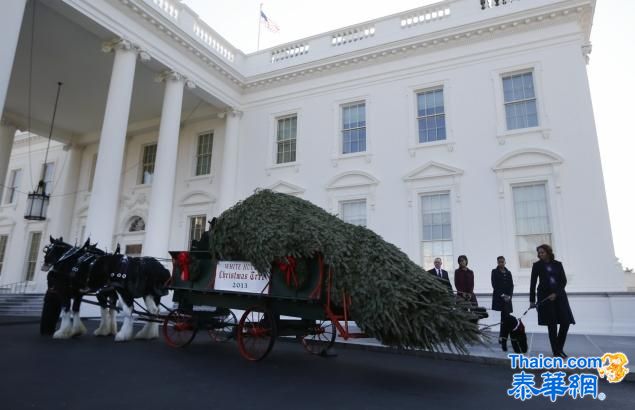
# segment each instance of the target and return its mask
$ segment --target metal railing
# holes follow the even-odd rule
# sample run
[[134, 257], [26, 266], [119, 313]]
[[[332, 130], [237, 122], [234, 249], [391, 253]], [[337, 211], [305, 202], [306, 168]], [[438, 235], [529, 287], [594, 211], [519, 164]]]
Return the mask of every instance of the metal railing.
[[22, 294], [26, 293], [29, 281], [22, 281], [20, 282], [12, 283], [8, 284], [4, 284], [0, 285], [0, 294]]

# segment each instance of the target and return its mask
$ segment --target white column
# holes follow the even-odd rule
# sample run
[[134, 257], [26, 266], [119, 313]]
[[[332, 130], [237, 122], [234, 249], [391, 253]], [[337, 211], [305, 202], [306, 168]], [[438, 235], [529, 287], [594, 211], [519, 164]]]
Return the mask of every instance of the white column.
[[0, 119], [0, 186], [0, 204], [3, 204], [3, 196], [6, 190], [5, 186], [7, 174], [16, 128], [16, 127], [2, 119]]
[[0, 14], [0, 115], [3, 113], [10, 79], [17, 45], [23, 18], [26, 2], [26, 0], [12, 0], [2, 2]]
[[97, 242], [101, 248], [113, 249], [113, 237], [118, 208], [123, 160], [135, 70], [138, 51], [126, 40], [117, 40], [105, 44], [103, 50], [107, 52], [113, 50], [115, 54], [98, 151], [98, 155], [86, 226], [86, 231], [92, 242]]
[[152, 184], [148, 216], [146, 223], [146, 232], [142, 251], [143, 255], [159, 257], [168, 257], [168, 245], [172, 215], [172, 210], [176, 172], [178, 146], [183, 95], [185, 80], [182, 75], [174, 72], [166, 72], [159, 79], [165, 82], [165, 89], [160, 124], [153, 180]]
[[73, 243], [74, 239], [70, 237], [70, 233], [77, 194], [81, 163], [82, 155], [85, 147], [69, 144], [64, 147], [66, 157], [63, 161], [64, 166], [59, 183], [56, 187], [57, 191], [56, 195], [52, 197], [48, 212], [49, 216], [49, 234], [56, 238], [63, 236], [67, 242]]
[[219, 212], [222, 212], [234, 205], [236, 199], [235, 196], [236, 193], [235, 186], [237, 182], [239, 143], [239, 122], [243, 112], [236, 110], [230, 110], [226, 116], [226, 123], [222, 165], [220, 179], [220, 194], [219, 203], [220, 207]]

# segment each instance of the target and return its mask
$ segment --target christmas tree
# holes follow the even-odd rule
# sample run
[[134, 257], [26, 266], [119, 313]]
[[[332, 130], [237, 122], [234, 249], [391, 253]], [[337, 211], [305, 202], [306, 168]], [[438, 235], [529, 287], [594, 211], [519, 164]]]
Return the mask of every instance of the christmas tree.
[[285, 260], [287, 256], [310, 258], [322, 253], [325, 263], [334, 269], [334, 291], [339, 295], [344, 289], [352, 300], [351, 315], [361, 329], [367, 334], [390, 346], [436, 350], [443, 346], [466, 353], [466, 345], [480, 341], [480, 333], [467, 303], [456, 300], [443, 283], [410, 260], [406, 254], [368, 229], [346, 223], [310, 202], [296, 197], [267, 190], [261, 190], [222, 213], [218, 219], [210, 239], [210, 251], [224, 260], [248, 260], [261, 272], [268, 272], [273, 261]]

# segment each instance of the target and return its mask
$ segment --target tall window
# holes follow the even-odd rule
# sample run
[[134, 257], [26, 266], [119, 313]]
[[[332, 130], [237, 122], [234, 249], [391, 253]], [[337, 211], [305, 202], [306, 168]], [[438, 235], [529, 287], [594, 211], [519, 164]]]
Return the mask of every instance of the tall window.
[[551, 244], [552, 240], [551, 235], [551, 227], [548, 209], [546, 190], [546, 186], [544, 183], [513, 187], [513, 194], [516, 228], [516, 241], [520, 267], [529, 269], [536, 258], [536, 247], [542, 244]]
[[47, 163], [43, 165], [44, 167], [44, 177], [45, 189], [45, 193], [50, 195], [53, 189], [53, 185], [55, 169], [55, 164], [53, 163]]
[[367, 226], [366, 206], [366, 202], [365, 198], [360, 200], [344, 201], [340, 203], [341, 219], [345, 222], [355, 225], [363, 226]]
[[90, 171], [89, 179], [88, 192], [92, 192], [96, 168], [97, 158], [97, 154], [94, 154], [92, 158], [91, 168]]
[[17, 200], [18, 192], [20, 186], [20, 182], [22, 173], [22, 169], [16, 169], [11, 171], [6, 192], [5, 203], [10, 204], [14, 203]]
[[38, 256], [41, 238], [41, 232], [31, 232], [29, 240], [29, 244], [26, 265], [26, 275], [25, 280], [29, 281], [33, 280]]
[[342, 106], [342, 153], [346, 154], [366, 151], [366, 123], [365, 102], [359, 102]]
[[423, 267], [427, 269], [433, 266], [434, 258], [439, 257], [442, 259], [444, 267], [450, 271], [454, 265], [450, 200], [450, 193], [440, 193], [438, 194], [422, 195], [421, 200], [422, 218], [423, 224], [422, 243]]
[[207, 217], [206, 215], [199, 215], [190, 217], [189, 245], [191, 246], [193, 240], [200, 240], [201, 237], [205, 230], [205, 228]]
[[443, 88], [439, 88], [432, 90], [425, 91], [417, 94], [417, 116], [419, 136], [419, 143], [423, 143], [440, 140], [446, 140], [445, 114], [444, 103]]
[[196, 157], [196, 165], [195, 176], [210, 174], [211, 170], [212, 151], [213, 143], [213, 133], [209, 132], [198, 136], [197, 152]]
[[507, 129], [511, 130], [538, 126], [538, 117], [536, 105], [536, 99], [533, 80], [533, 72], [526, 72], [517, 74], [509, 75], [503, 77], [503, 82], [504, 100], [506, 116]]
[[277, 119], [277, 163], [279, 164], [296, 161], [297, 122], [297, 115], [293, 115]]
[[6, 248], [8, 240], [8, 235], [0, 235], [0, 275], [2, 272], [3, 266], [6, 250]]
[[156, 156], [157, 144], [145, 145], [143, 151], [142, 163], [141, 184], [151, 184], [153, 179], [155, 164]]

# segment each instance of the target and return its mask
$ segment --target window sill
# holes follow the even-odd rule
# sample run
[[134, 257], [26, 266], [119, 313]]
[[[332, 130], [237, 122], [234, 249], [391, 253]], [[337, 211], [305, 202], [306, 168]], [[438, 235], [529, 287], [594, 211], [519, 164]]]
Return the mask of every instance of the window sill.
[[446, 140], [439, 140], [441, 141], [436, 141], [424, 143], [420, 143], [416, 145], [410, 147], [408, 150], [411, 157], [415, 157], [417, 151], [425, 149], [434, 148], [445, 147], [448, 152], [454, 152], [455, 142]]
[[282, 169], [293, 169], [297, 174], [299, 170], [301, 164], [299, 162], [295, 161], [296, 162], [291, 162], [279, 164], [275, 164], [271, 165], [265, 169], [267, 177], [271, 175], [272, 171]]
[[17, 202], [13, 202], [15, 203], [9, 203], [0, 205], [0, 212], [4, 212], [3, 211], [12, 209], [15, 210], [17, 209]]
[[509, 137], [510, 138], [525, 136], [540, 136], [545, 140], [550, 138], [551, 134], [551, 129], [542, 127], [533, 127], [531, 128], [527, 128], [511, 130], [501, 131], [497, 136], [498, 142], [500, 145], [504, 145]]
[[135, 185], [132, 189], [133, 192], [137, 192], [141, 191], [150, 190], [152, 186], [152, 184], [150, 183], [148, 184], [139, 184]]
[[352, 159], [356, 159], [360, 158], [365, 160], [366, 163], [371, 163], [372, 159], [372, 155], [367, 150], [362, 152], [358, 152], [349, 154], [340, 154], [332, 158], [331, 159], [331, 163], [333, 167], [337, 167], [339, 165], [339, 161], [344, 160]]
[[192, 176], [188, 178], [185, 179], [185, 182], [188, 183], [203, 181], [207, 181], [210, 183], [212, 182], [214, 178], [214, 174], [211, 173], [209, 174], [200, 175], [196, 176]]

